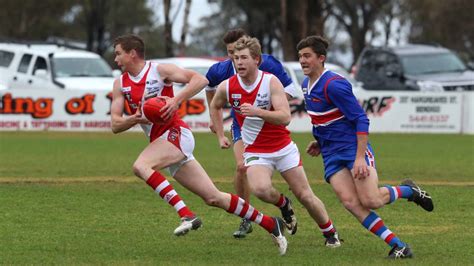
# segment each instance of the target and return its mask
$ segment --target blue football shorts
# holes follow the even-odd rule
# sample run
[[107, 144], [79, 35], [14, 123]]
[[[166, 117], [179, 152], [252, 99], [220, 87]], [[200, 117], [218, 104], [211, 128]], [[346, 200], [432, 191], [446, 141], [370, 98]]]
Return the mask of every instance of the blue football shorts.
[[[356, 147], [350, 148], [336, 152], [330, 155], [323, 156], [323, 160], [325, 172], [324, 178], [328, 184], [332, 175], [333, 175], [342, 169], [345, 168], [352, 170], [354, 163], [357, 149]], [[365, 158], [367, 165], [375, 168], [375, 156], [372, 148], [369, 143], [365, 154]]]
[[232, 139], [233, 143], [235, 143], [240, 140], [242, 139], [240, 126], [239, 125], [236, 118], [234, 114], [234, 110], [232, 109], [230, 114], [233, 120], [232, 119], [231, 131]]

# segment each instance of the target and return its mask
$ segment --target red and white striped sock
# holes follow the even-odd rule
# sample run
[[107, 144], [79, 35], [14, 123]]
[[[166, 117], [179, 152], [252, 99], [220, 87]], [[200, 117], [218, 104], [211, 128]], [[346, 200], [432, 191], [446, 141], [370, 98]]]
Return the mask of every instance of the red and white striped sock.
[[335, 227], [333, 225], [331, 220], [329, 218], [329, 221], [327, 223], [323, 224], [318, 224], [320, 230], [326, 238], [334, 234], [336, 231]]
[[274, 205], [277, 206], [279, 208], [281, 208], [285, 206], [287, 201], [286, 202], [286, 197], [282, 194], [280, 194], [280, 196], [279, 201]]
[[231, 196], [229, 209], [226, 211], [241, 217], [241, 218], [245, 218], [258, 224], [270, 233], [272, 232], [275, 226], [275, 223], [272, 217], [264, 215], [252, 206], [247, 202], [238, 196], [230, 193]]
[[172, 206], [174, 207], [178, 214], [181, 218], [187, 216], [194, 216], [194, 213], [188, 208], [170, 183], [166, 179], [163, 175], [156, 171], [148, 178], [146, 182], [157, 194]]

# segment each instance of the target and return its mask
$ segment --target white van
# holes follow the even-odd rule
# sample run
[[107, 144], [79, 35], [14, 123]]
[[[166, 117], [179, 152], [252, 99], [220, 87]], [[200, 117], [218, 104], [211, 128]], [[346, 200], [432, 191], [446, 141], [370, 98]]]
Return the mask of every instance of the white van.
[[7, 43], [0, 43], [0, 90], [33, 89], [43, 90], [46, 89], [62, 89], [73, 90], [77, 89], [98, 90], [112, 90], [114, 77], [120, 75], [120, 71], [116, 70], [112, 71], [109, 65], [98, 55], [94, 53], [82, 50], [68, 48], [52, 44], [29, 44]]

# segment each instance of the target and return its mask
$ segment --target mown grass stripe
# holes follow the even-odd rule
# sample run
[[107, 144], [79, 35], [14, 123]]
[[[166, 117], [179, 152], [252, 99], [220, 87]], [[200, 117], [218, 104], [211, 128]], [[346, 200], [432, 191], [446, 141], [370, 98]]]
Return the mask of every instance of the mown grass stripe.
[[[30, 183], [35, 184], [39, 184], [43, 183], [48, 184], [52, 184], [56, 183], [61, 184], [86, 183], [95, 183], [93, 182], [104, 183], [110, 182], [119, 183], [131, 183], [140, 182], [139, 178], [133, 177], [61, 177], [49, 178], [27, 177], [0, 177], [0, 184], [14, 184], [23, 183], [28, 184]], [[420, 185], [445, 186], [474, 186], [474, 181], [459, 181], [439, 180], [434, 181], [417, 181], [416, 183]], [[212, 178], [213, 181], [219, 183], [233, 183], [232, 177], [221, 177], [217, 178]], [[396, 185], [400, 183], [400, 180], [380, 180], [378, 184], [385, 184]], [[309, 179], [310, 184], [324, 184], [327, 183], [321, 180]], [[278, 184], [285, 184], [285, 181], [281, 179], [273, 179], [272, 182]], [[170, 181], [175, 182], [172, 178], [169, 178]]]

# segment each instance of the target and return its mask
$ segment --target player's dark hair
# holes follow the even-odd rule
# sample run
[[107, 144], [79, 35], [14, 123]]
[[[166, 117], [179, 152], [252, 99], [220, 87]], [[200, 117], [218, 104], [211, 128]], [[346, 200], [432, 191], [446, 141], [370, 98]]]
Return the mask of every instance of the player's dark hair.
[[329, 41], [326, 39], [320, 36], [313, 35], [307, 37], [303, 39], [298, 43], [296, 47], [297, 51], [299, 51], [304, 48], [309, 47], [317, 54], [326, 56], [327, 54], [327, 50], [329, 45]]
[[234, 29], [227, 31], [227, 32], [222, 39], [225, 45], [236, 42], [239, 39], [244, 36], [247, 36], [247, 33], [241, 28], [236, 28], [238, 29]]
[[144, 42], [139, 36], [131, 34], [128, 34], [117, 37], [114, 41], [113, 43], [115, 49], [116, 45], [120, 44], [121, 48], [128, 53], [132, 50], [135, 50], [138, 56], [142, 58], [146, 57], [145, 56], [145, 46]]

